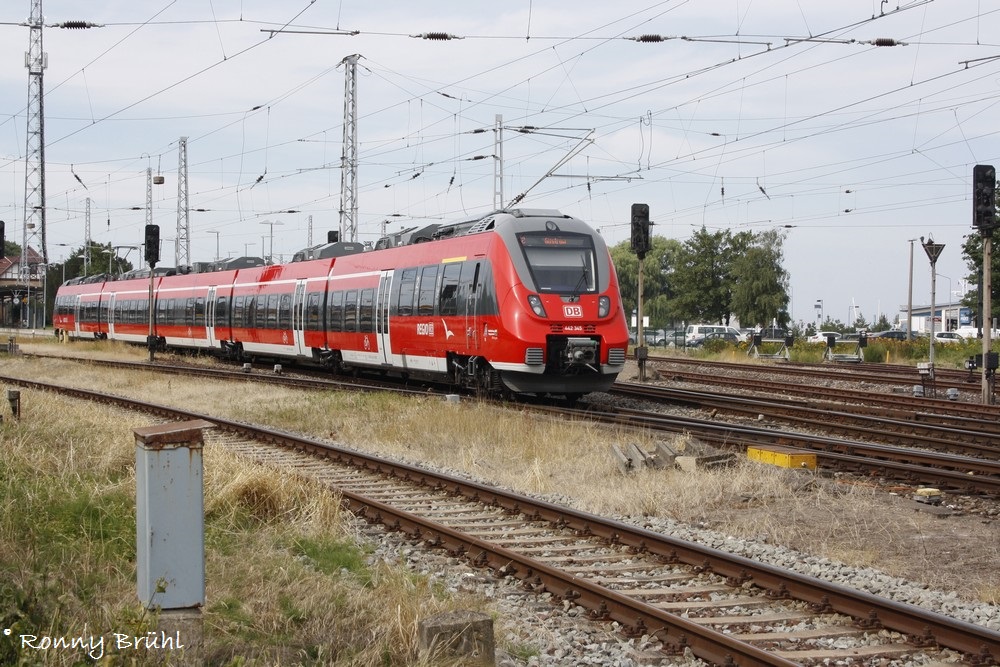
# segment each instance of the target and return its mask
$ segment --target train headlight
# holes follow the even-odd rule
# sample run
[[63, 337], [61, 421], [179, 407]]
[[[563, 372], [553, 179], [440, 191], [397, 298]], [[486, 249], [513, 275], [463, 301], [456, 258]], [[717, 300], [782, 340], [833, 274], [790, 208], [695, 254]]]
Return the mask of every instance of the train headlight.
[[606, 317], [610, 313], [611, 303], [610, 297], [606, 296], [600, 296], [598, 304], [598, 314], [600, 318]]
[[527, 297], [529, 305], [535, 314], [540, 317], [547, 317], [546, 312], [539, 296], [531, 294]]

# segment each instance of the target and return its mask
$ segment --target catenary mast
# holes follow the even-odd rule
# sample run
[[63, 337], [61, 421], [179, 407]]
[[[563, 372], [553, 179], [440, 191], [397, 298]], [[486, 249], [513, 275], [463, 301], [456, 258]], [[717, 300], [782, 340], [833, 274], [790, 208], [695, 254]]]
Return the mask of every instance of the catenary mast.
[[359, 54], [345, 57], [341, 62], [345, 67], [344, 117], [341, 177], [340, 239], [353, 242], [357, 240], [357, 108], [356, 96], [357, 92], [356, 69]]
[[175, 248], [175, 266], [178, 270], [191, 264], [190, 232], [188, 177], [187, 137], [180, 137], [178, 147], [178, 178], [177, 201], [177, 230]]
[[42, 48], [42, 36], [43, 20], [41, 0], [32, 0], [30, 17], [28, 21], [29, 32], [29, 49], [25, 57], [25, 64], [28, 70], [28, 95], [23, 238], [20, 269], [26, 281], [30, 281], [30, 270], [28, 266], [28, 247], [31, 236], [39, 235], [42, 262], [48, 264], [45, 218], [44, 134], [43, 91], [43, 72], [46, 66], [47, 57]]

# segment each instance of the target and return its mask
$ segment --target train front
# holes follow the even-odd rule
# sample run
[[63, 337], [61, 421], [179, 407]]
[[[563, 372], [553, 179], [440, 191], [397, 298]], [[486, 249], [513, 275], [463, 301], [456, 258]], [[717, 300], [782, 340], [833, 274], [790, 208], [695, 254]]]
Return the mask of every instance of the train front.
[[494, 230], [502, 239], [510, 259], [508, 276], [496, 275], [503, 331], [512, 352], [509, 365], [494, 363], [505, 386], [517, 393], [554, 394], [575, 397], [586, 393], [608, 390], [624, 367], [628, 342], [628, 331], [619, 291], [616, 273], [603, 238], [584, 222], [555, 211], [526, 210], [496, 215]]

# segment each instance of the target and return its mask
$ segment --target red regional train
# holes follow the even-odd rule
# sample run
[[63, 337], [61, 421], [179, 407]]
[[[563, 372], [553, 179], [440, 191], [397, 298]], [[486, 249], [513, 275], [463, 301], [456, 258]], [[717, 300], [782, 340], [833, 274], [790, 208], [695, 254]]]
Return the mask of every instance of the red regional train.
[[149, 344], [150, 288], [153, 292], [153, 344], [159, 349], [179, 348], [213, 351], [239, 361], [258, 358], [317, 362], [341, 373], [366, 370], [448, 382], [493, 393], [578, 396], [608, 389], [624, 366], [629, 336], [614, 267], [603, 238], [581, 220], [551, 210], [513, 209], [454, 223], [434, 224], [381, 239], [371, 251], [356, 243], [334, 242], [301, 251], [292, 263], [179, 274], [172, 270], [139, 271], [115, 281], [103, 277], [69, 280], [57, 292], [54, 319], [55, 332], [73, 338], [104, 338]]

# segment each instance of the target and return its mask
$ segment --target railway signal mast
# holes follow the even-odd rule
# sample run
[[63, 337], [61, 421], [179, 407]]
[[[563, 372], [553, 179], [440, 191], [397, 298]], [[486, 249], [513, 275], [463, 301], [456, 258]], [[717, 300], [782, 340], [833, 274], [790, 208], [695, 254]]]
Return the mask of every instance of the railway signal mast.
[[144, 241], [145, 259], [149, 266], [150, 277], [149, 288], [149, 327], [147, 341], [150, 362], [154, 362], [154, 352], [156, 345], [156, 339], [154, 331], [154, 283], [155, 265], [159, 262], [160, 252], [159, 226], [154, 224], [146, 224], [144, 232]]
[[645, 381], [645, 363], [647, 356], [643, 327], [643, 310], [642, 306], [643, 284], [643, 261], [650, 248], [650, 229], [649, 204], [635, 203], [631, 207], [631, 249], [638, 257], [638, 276], [636, 338], [635, 356], [639, 369], [639, 381]]
[[990, 351], [990, 342], [992, 330], [991, 302], [992, 276], [992, 267], [991, 250], [993, 230], [997, 228], [996, 204], [995, 200], [996, 190], [996, 171], [993, 165], [975, 165], [973, 171], [973, 226], [981, 233], [983, 252], [981, 285], [982, 297], [982, 306], [980, 315], [982, 334], [982, 404], [992, 404], [991, 380], [997, 367], [996, 358]]

